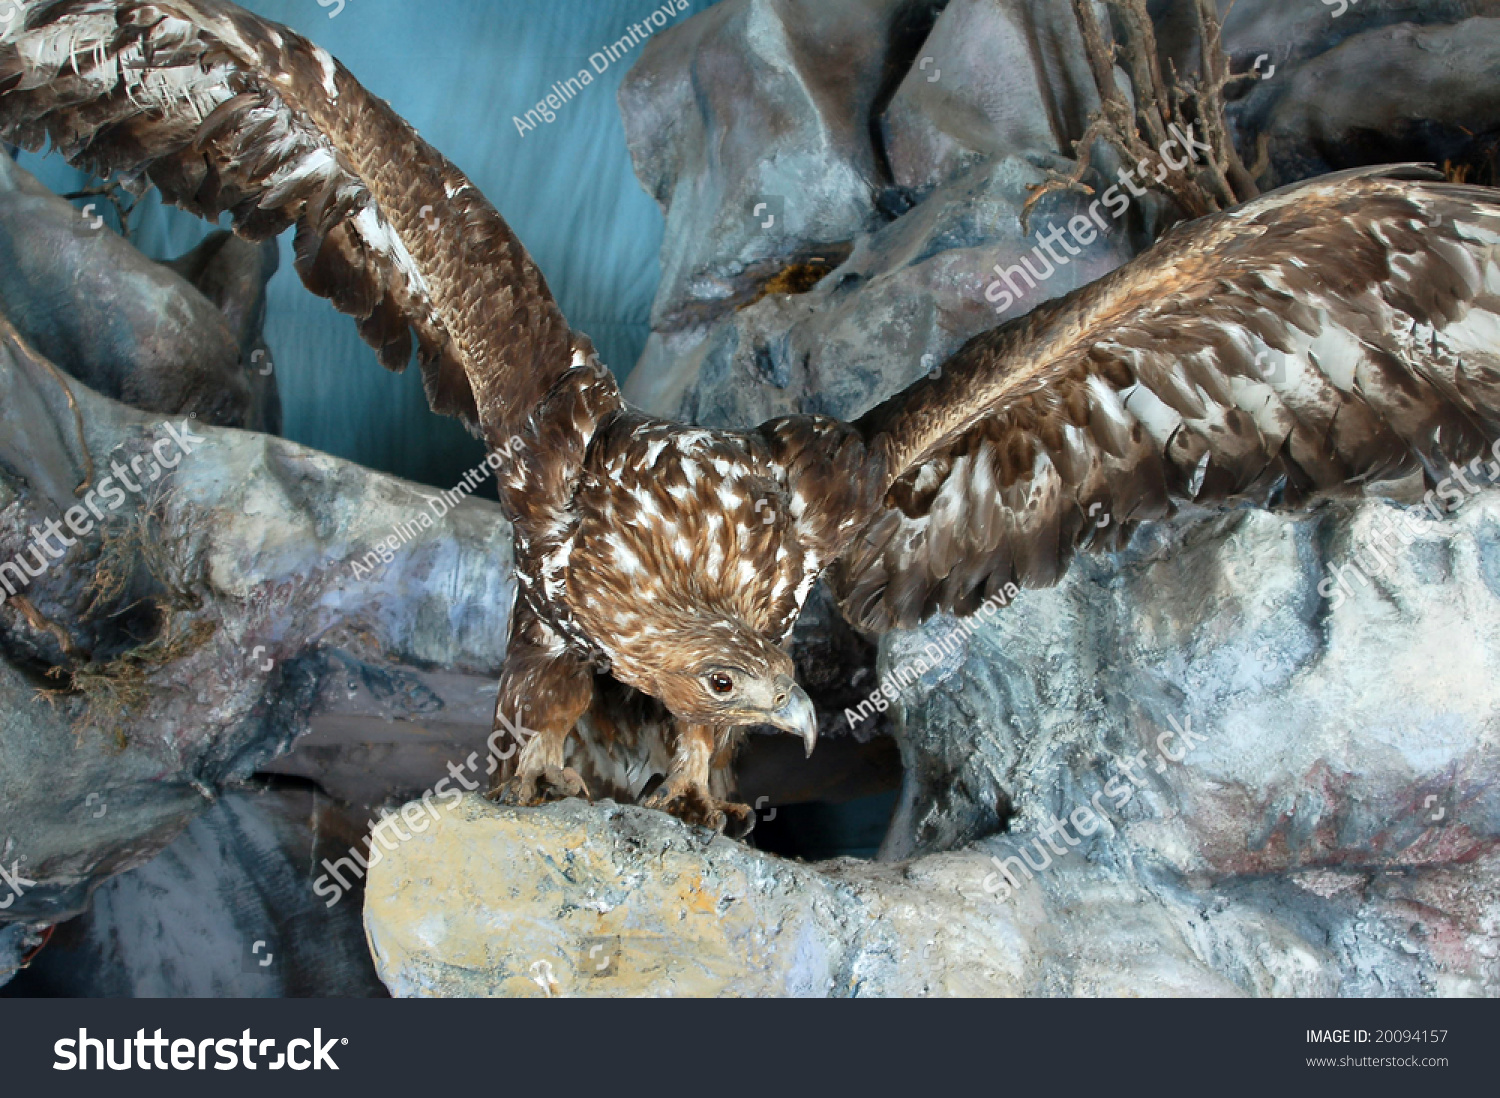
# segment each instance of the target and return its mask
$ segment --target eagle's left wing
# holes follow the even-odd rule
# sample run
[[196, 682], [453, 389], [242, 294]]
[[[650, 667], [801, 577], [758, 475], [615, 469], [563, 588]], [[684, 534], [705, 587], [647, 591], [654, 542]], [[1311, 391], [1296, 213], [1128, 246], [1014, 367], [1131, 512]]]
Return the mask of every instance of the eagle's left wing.
[[1442, 183], [1431, 173], [1409, 169], [1361, 169], [1303, 183], [1176, 229], [1145, 255], [1080, 291], [970, 341], [941, 368], [861, 418], [854, 426], [869, 445], [879, 507], [830, 572], [836, 596], [852, 622], [871, 630], [912, 625], [939, 611], [969, 612], [1008, 583], [1036, 587], [1057, 581], [1077, 548], [1112, 543], [1138, 521], [1167, 515], [1175, 503], [1244, 499], [1290, 504], [1347, 486], [1424, 471], [1435, 482], [1500, 438], [1500, 191]]
[[588, 343], [572, 334], [542, 276], [505, 222], [466, 177], [325, 51], [290, 30], [221, 0], [0, 0], [0, 136], [36, 150], [49, 142], [73, 164], [135, 184], [155, 183], [166, 200], [213, 220], [228, 212], [239, 235], [259, 241], [296, 225], [296, 268], [306, 286], [352, 317], [385, 366], [402, 370], [416, 348], [431, 406], [479, 427], [495, 447], [523, 428], [559, 377], [588, 357]]

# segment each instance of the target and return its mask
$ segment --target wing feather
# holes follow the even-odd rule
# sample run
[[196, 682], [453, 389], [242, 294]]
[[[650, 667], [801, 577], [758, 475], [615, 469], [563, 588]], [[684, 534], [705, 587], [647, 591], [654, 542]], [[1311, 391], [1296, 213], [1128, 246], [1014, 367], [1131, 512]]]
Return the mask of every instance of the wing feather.
[[307, 287], [350, 315], [385, 367], [404, 370], [416, 348], [430, 402], [437, 411], [460, 416], [498, 445], [521, 429], [537, 405], [587, 345], [571, 334], [538, 269], [495, 210], [458, 170], [324, 51], [289, 30], [219, 0], [34, 0], [21, 3], [20, 17], [0, 26], [0, 133], [32, 150], [50, 143], [73, 164], [138, 188], [153, 182], [168, 201], [212, 220], [228, 212], [239, 234], [258, 241], [296, 225], [296, 268]]
[[966, 613], [1010, 582], [1037, 587], [1057, 581], [1077, 548], [1117, 546], [1135, 523], [1168, 515], [1179, 503], [1294, 503], [1421, 471], [1432, 484], [1492, 446], [1500, 426], [1500, 191], [1449, 184], [1421, 169], [1384, 167], [1326, 176], [1176, 229], [1147, 254], [1092, 285], [969, 342], [932, 378], [923, 378], [854, 424], [873, 452], [883, 494], [869, 525], [843, 551], [830, 576], [846, 614], [871, 631], [912, 625], [938, 610]]

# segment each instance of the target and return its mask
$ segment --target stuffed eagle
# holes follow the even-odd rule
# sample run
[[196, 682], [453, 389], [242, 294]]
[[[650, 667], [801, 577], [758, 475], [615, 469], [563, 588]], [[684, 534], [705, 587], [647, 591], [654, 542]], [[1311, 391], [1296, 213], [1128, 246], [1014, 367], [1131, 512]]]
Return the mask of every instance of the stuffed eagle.
[[519, 588], [497, 701], [497, 723], [534, 731], [503, 773], [505, 796], [521, 805], [587, 792], [566, 758], [567, 740], [613, 680], [658, 701], [672, 717], [669, 772], [644, 803], [706, 826], [746, 831], [754, 813], [710, 789], [745, 728], [769, 724], [815, 744], [817, 717], [783, 647], [814, 582], [825, 574], [846, 616], [867, 632], [913, 625], [938, 612], [968, 614], [1007, 586], [1053, 584], [1078, 548], [1114, 547], [1136, 522], [1168, 516], [1180, 502], [1286, 505], [1419, 472], [1436, 481], [1479, 454], [1500, 429], [1500, 194], [1411, 168], [1361, 170], [1312, 180], [1175, 228], [1143, 256], [1085, 288], [971, 340], [938, 369], [852, 423], [815, 415], [784, 416], [745, 430], [709, 430], [662, 420], [628, 407], [586, 337], [571, 331], [537, 268], [493, 207], [457, 169], [326, 52], [291, 31], [219, 0], [0, 0], [0, 135], [33, 150], [50, 144], [76, 166], [144, 188], [211, 220], [228, 211], [239, 234], [260, 241], [295, 226], [296, 269], [307, 287], [353, 317], [385, 367], [403, 370], [415, 350], [433, 409], [460, 417], [495, 448], [512, 447], [499, 492], [514, 533]]

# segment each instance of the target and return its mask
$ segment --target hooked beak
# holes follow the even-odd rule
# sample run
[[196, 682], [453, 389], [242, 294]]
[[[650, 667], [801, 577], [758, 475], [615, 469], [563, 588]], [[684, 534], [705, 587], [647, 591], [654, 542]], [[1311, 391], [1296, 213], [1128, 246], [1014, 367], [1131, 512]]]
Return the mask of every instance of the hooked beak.
[[805, 745], [806, 755], [810, 756], [817, 741], [818, 727], [816, 712], [810, 698], [803, 689], [787, 676], [777, 682], [778, 695], [785, 693], [786, 701], [768, 715], [769, 723], [782, 730], [798, 735]]

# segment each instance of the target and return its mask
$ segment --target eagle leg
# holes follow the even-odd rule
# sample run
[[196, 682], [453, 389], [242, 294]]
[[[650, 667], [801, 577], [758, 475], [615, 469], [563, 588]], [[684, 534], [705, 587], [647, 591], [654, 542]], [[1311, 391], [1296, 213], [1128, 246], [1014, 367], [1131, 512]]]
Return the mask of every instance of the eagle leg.
[[717, 798], [710, 790], [709, 779], [716, 746], [714, 730], [708, 726], [677, 722], [677, 743], [670, 771], [662, 785], [641, 803], [646, 807], [669, 813], [690, 824], [707, 827], [717, 832], [727, 833], [731, 838], [742, 838], [752, 830], [755, 820], [754, 811], [748, 806]]
[[587, 711], [594, 698], [593, 674], [588, 664], [551, 641], [547, 628], [530, 619], [517, 623], [507, 655], [497, 698], [495, 729], [503, 735], [512, 735], [523, 744], [513, 761], [500, 769], [491, 797], [504, 804], [531, 807], [553, 800], [591, 796], [578, 772], [565, 765], [567, 740], [581, 716]]

